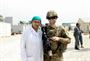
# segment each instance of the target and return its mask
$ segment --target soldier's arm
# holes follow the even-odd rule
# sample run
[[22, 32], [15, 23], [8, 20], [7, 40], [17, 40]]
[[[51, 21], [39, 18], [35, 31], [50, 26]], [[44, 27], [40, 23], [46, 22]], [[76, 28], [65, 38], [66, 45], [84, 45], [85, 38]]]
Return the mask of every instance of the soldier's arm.
[[55, 36], [51, 38], [52, 40], [56, 42], [60, 42], [64, 44], [67, 44], [71, 42], [69, 38], [66, 38], [58, 37]]
[[63, 43], [67, 44], [71, 42], [71, 38], [67, 35], [65, 29], [62, 28], [61, 33], [60, 31], [61, 36], [59, 38], [61, 39], [59, 40], [62, 44]]
[[59, 40], [58, 41], [64, 44], [68, 44], [72, 41], [71, 40], [70, 38], [65, 38], [59, 37]]
[[71, 39], [67, 33], [63, 28], [60, 33], [60, 37], [64, 38], [68, 38]]

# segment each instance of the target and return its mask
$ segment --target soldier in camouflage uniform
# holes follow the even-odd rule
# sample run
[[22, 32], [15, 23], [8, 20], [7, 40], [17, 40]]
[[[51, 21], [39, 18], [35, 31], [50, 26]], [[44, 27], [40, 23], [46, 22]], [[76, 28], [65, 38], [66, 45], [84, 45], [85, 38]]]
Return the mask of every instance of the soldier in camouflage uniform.
[[48, 26], [46, 26], [47, 31], [46, 31], [48, 39], [49, 39], [50, 43], [51, 50], [52, 52], [51, 51], [52, 56], [48, 55], [50, 54], [44, 53], [44, 61], [63, 61], [63, 53], [67, 48], [67, 44], [71, 43], [70, 42], [70, 39], [66, 33], [65, 32], [64, 28], [60, 26], [57, 26], [55, 25], [56, 21], [57, 17], [58, 19], [57, 13], [52, 10], [50, 11], [48, 11], [46, 18], [47, 18], [49, 22]]

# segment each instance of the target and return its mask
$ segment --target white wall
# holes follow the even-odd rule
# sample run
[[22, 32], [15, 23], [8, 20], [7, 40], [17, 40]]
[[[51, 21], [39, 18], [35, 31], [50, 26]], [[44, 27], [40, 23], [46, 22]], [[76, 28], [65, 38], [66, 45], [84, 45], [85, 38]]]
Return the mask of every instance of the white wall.
[[12, 28], [12, 33], [22, 33], [22, 31], [26, 29], [28, 26], [29, 25], [24, 25], [21, 24], [17, 25], [13, 25]]
[[3, 36], [10, 36], [11, 34], [11, 24], [7, 23], [0, 22], [0, 37]]

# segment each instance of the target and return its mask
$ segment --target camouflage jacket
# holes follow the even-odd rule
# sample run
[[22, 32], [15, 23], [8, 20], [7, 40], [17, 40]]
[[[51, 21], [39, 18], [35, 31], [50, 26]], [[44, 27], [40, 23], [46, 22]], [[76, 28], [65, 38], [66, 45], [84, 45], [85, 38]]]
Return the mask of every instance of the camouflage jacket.
[[46, 29], [46, 33], [47, 37], [49, 41], [49, 46], [53, 53], [54, 53], [58, 50], [62, 52], [64, 52], [66, 50], [68, 42], [69, 43], [70, 43], [70, 39], [69, 41], [65, 41], [63, 40], [59, 42], [55, 42], [55, 41], [49, 39], [50, 38], [54, 36], [65, 38], [69, 38], [64, 29], [62, 29], [64, 28], [60, 26], [53, 28], [51, 26], [47, 26]]

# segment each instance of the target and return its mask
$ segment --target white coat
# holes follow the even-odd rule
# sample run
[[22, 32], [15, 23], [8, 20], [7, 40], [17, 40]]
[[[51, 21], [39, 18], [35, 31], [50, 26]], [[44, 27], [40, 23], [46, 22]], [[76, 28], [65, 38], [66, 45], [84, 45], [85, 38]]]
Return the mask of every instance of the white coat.
[[26, 29], [23, 33], [21, 43], [21, 49], [22, 61], [43, 61], [43, 52], [42, 39], [42, 34], [41, 30], [37, 30], [39, 31], [37, 33], [32, 27], [31, 25], [30, 27]]

